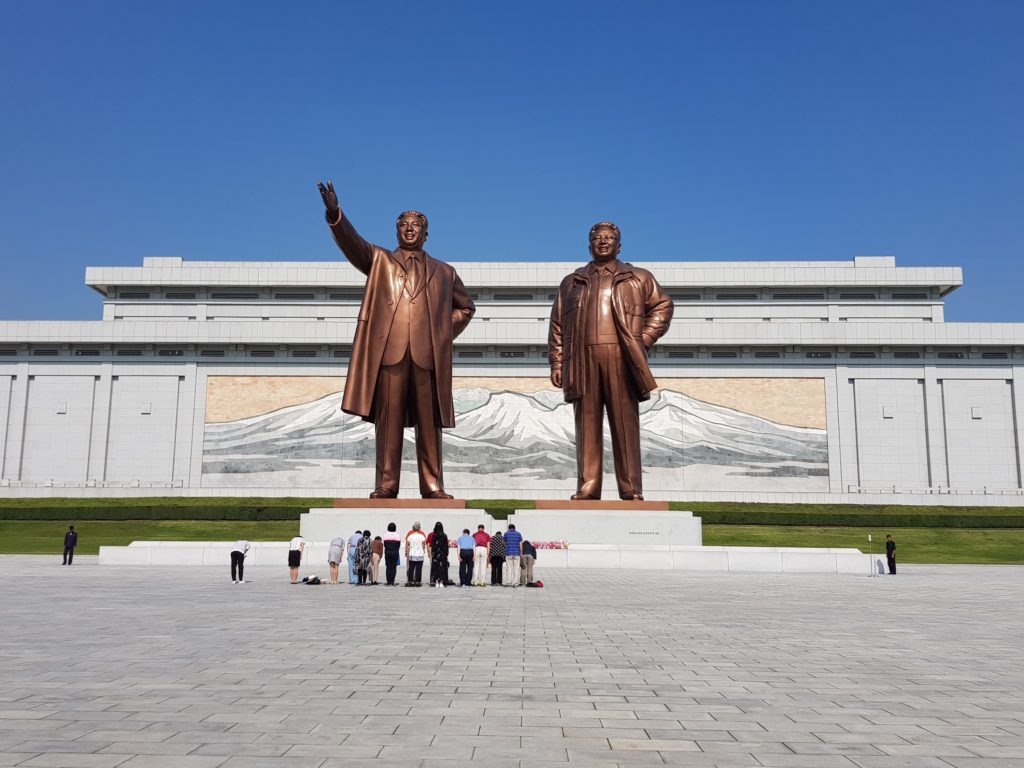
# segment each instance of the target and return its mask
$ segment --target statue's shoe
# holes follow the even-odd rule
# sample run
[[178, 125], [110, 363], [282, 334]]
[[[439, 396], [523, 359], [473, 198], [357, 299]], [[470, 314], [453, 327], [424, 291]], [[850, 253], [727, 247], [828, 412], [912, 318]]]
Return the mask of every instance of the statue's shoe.
[[622, 494], [620, 498], [625, 501], [643, 501], [644, 499], [643, 494], [636, 492], [629, 492], [631, 493]]
[[376, 488], [368, 497], [372, 499], [391, 499], [397, 497], [397, 492], [386, 488]]
[[588, 494], [581, 493], [577, 493], [570, 496], [571, 500], [578, 501], [590, 501], [599, 500], [598, 497], [592, 496]]
[[434, 491], [423, 496], [424, 499], [452, 499], [455, 497], [445, 492], [442, 488]]

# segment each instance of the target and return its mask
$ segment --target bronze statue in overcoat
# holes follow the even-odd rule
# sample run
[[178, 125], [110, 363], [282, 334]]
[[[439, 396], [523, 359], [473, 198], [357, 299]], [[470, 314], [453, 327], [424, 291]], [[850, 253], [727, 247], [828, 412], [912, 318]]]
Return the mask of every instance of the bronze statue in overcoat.
[[466, 328], [476, 309], [454, 267], [431, 257], [422, 247], [427, 238], [428, 221], [422, 213], [407, 210], [397, 220], [398, 247], [391, 251], [363, 240], [341, 210], [332, 184], [319, 185], [332, 235], [349, 262], [367, 277], [363, 300], [360, 308], [341, 409], [376, 424], [376, 483], [371, 498], [395, 498], [399, 491], [404, 426], [415, 427], [420, 490], [423, 498], [450, 498], [443, 486], [441, 428], [456, 425], [452, 392], [452, 341]]
[[595, 500], [601, 498], [603, 457], [603, 419], [607, 410], [619, 496], [624, 500], [643, 500], [639, 420], [639, 402], [647, 399], [657, 386], [647, 361], [647, 352], [668, 329], [675, 307], [651, 273], [618, 259], [622, 241], [616, 224], [601, 221], [590, 230], [591, 262], [562, 279], [551, 313], [548, 346], [552, 385], [563, 390], [565, 400], [574, 404], [578, 476], [575, 500]]

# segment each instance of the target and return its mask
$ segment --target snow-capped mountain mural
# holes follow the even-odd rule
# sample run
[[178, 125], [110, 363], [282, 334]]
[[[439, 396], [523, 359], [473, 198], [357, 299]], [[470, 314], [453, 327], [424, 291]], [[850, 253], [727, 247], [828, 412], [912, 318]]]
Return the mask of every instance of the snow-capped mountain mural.
[[[763, 417], [703, 401], [676, 391], [661, 389], [641, 406], [641, 436], [646, 488], [650, 491], [661, 489], [714, 490], [722, 487], [769, 490], [827, 490], [827, 437], [824, 428], [784, 425]], [[374, 426], [340, 411], [341, 391], [307, 402], [227, 422], [206, 424], [203, 461], [205, 487], [372, 487], [374, 460]], [[452, 488], [497, 487], [527, 493], [532, 489], [574, 489], [576, 469], [572, 407], [554, 390], [523, 392], [467, 386], [454, 391], [458, 425], [444, 434], [445, 484]], [[415, 488], [415, 454], [412, 430], [406, 432], [405, 486]], [[606, 429], [606, 470], [611, 473], [610, 437]]]

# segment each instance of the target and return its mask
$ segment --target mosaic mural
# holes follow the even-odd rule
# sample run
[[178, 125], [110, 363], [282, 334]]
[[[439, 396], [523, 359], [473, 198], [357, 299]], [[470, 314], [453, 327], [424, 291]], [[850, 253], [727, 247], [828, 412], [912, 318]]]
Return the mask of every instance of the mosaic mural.
[[[824, 381], [818, 378], [659, 378], [660, 389], [640, 407], [645, 490], [828, 491], [828, 468]], [[207, 487], [371, 488], [373, 484], [374, 426], [339, 410], [344, 381], [341, 377], [215, 376], [208, 378], [202, 484]], [[542, 378], [454, 378], [457, 427], [444, 431], [445, 484], [452, 488], [491, 487], [528, 494], [531, 489], [575, 489], [575, 459], [572, 407]], [[415, 467], [412, 431], [407, 429], [406, 485], [415, 490]], [[606, 470], [611, 473], [610, 440], [606, 431]]]

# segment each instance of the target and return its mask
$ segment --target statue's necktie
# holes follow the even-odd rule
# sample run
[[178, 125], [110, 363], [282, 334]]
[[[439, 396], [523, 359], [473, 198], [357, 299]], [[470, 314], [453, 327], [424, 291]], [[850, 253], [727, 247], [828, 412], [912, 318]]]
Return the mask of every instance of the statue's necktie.
[[406, 261], [407, 283], [407, 287], [409, 294], [415, 296], [420, 279], [419, 266], [419, 258], [413, 255], [409, 255]]

